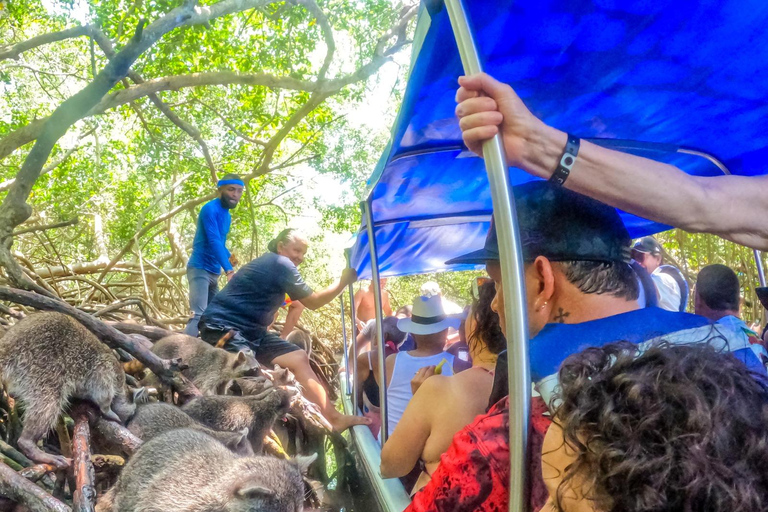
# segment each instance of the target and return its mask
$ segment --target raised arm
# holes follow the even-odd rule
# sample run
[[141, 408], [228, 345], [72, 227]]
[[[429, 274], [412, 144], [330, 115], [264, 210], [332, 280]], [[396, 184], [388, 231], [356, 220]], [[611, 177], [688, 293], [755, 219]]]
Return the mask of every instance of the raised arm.
[[343, 291], [350, 284], [356, 282], [357, 275], [354, 269], [346, 268], [342, 273], [341, 278], [329, 287], [319, 292], [315, 291], [310, 295], [300, 299], [302, 304], [311, 310], [315, 310], [329, 303]]
[[[577, 160], [565, 184], [568, 188], [639, 216], [694, 232], [707, 232], [756, 249], [768, 249], [768, 186], [768, 177], [723, 176], [706, 178], [689, 176], [674, 166], [604, 148], [582, 140]], [[567, 134], [543, 123], [530, 112], [511, 87], [485, 74], [460, 77], [456, 109], [465, 142], [471, 150], [482, 156], [482, 143], [495, 135], [500, 129], [509, 165], [548, 180], [557, 166], [566, 144]]]

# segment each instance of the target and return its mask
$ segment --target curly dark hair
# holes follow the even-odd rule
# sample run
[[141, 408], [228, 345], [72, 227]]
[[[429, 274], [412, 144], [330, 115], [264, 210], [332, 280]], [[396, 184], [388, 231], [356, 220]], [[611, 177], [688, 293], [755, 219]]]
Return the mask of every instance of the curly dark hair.
[[576, 460], [567, 467], [554, 502], [561, 503], [568, 481], [584, 482], [584, 495], [602, 512], [756, 512], [768, 510], [768, 390], [761, 377], [752, 373], [731, 354], [719, 352], [707, 344], [676, 345], [660, 342], [641, 353], [636, 345], [619, 343], [588, 349], [567, 359], [560, 369], [560, 401], [555, 417], [562, 429], [565, 441], [576, 453]]
[[498, 315], [491, 308], [491, 304], [495, 296], [495, 285], [492, 280], [481, 285], [478, 289], [478, 296], [473, 302], [469, 313], [474, 316], [475, 322], [475, 327], [468, 337], [467, 342], [470, 348], [470, 352], [474, 352], [475, 344], [480, 343], [484, 344], [491, 353], [498, 354], [506, 348], [506, 340], [500, 326]]

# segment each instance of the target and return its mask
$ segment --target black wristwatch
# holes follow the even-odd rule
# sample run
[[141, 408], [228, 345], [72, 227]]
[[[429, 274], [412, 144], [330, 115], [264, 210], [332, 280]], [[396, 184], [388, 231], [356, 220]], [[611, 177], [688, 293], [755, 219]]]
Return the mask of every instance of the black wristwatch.
[[567, 134], [567, 143], [563, 154], [557, 167], [549, 180], [552, 183], [562, 186], [569, 176], [572, 168], [577, 158], [580, 146], [580, 138], [571, 134]]

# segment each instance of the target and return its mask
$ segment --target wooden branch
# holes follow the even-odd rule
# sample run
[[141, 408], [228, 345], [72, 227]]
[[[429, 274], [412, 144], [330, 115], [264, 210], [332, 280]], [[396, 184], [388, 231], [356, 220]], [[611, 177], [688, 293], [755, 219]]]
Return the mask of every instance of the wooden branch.
[[8, 457], [20, 465], [24, 467], [28, 467], [33, 465], [34, 463], [22, 453], [9, 444], [2, 440], [0, 440], [0, 452]]
[[[114, 92], [107, 96], [84, 115], [86, 117], [103, 114], [107, 111], [135, 101], [141, 98], [157, 92], [187, 88], [214, 85], [224, 86], [229, 85], [247, 85], [308, 92], [316, 92], [329, 96], [349, 85], [370, 76], [386, 62], [390, 60], [391, 53], [384, 55], [377, 55], [368, 63], [352, 74], [331, 80], [303, 81], [289, 77], [279, 77], [267, 74], [243, 74], [227, 71], [196, 73], [163, 77], [146, 81], [142, 84]], [[11, 154], [14, 150], [38, 138], [50, 116], [32, 122], [10, 133], [0, 140], [0, 160]]]
[[73, 414], [75, 422], [73, 441], [73, 463], [76, 485], [73, 496], [74, 512], [94, 512], [96, 495], [94, 467], [91, 461], [90, 443], [89, 417], [83, 405], [77, 405]]
[[[81, 148], [81, 146], [74, 146], [66, 151], [63, 155], [53, 161], [44, 167], [40, 174], [41, 176], [49, 173], [67, 160], [75, 152]], [[0, 192], [6, 191], [12, 186], [15, 181], [15, 177], [6, 181], [0, 182]], [[93, 129], [80, 137], [80, 139], [93, 132]]]
[[0, 52], [0, 61], [8, 59], [17, 59], [23, 52], [48, 44], [72, 38], [80, 37], [89, 34], [94, 27], [91, 25], [73, 27], [60, 31], [40, 35], [19, 43], [7, 49]]
[[5, 304], [0, 304], [0, 312], [7, 315], [19, 320], [23, 319], [25, 317], [24, 313], [15, 310], [4, 305]]
[[118, 423], [106, 420], [92, 407], [88, 407], [87, 412], [90, 422], [91, 428], [93, 428], [94, 432], [112, 446], [121, 450], [128, 457], [132, 456], [139, 448], [142, 444], [142, 440], [137, 437], [126, 428]]
[[46, 230], [53, 229], [70, 226], [78, 224], [79, 220], [76, 216], [75, 218], [65, 221], [50, 224], [34, 226], [17, 230], [13, 232], [13, 236], [17, 236], [23, 234]]
[[[181, 118], [173, 112], [169, 105], [162, 101], [156, 93], [150, 93], [148, 96], [155, 106], [173, 123], [193, 138], [200, 146], [208, 166], [212, 174], [214, 184], [217, 180], [216, 171], [207, 143], [203, 140], [199, 130]], [[95, 39], [108, 59], [113, 59], [115, 55], [111, 42], [100, 30]], [[135, 71], [129, 70], [128, 75], [135, 84], [145, 84], [145, 80]], [[144, 119], [138, 106], [134, 105], [135, 109], [147, 131], [152, 135]], [[125, 82], [126, 89], [131, 87]]]
[[93, 317], [59, 300], [46, 297], [34, 293], [7, 287], [0, 287], [0, 300], [15, 302], [43, 310], [56, 311], [66, 314], [76, 319], [92, 332], [100, 339], [112, 348], [121, 348], [140, 361], [165, 383], [173, 387], [184, 401], [196, 396], [201, 396], [200, 392], [190, 381], [180, 374], [182, 367], [180, 360], [163, 360], [150, 351], [145, 343], [126, 335]]
[[167, 330], [159, 327], [140, 325], [127, 322], [108, 322], [108, 324], [125, 334], [137, 334], [142, 335], [153, 341], [157, 341], [162, 338], [177, 333], [174, 331]]
[[150, 94], [149, 97], [153, 104], [174, 124], [196, 141], [200, 147], [211, 174], [211, 179], [214, 184], [218, 181], [217, 171], [207, 144], [203, 138], [200, 131], [189, 123], [181, 118], [164, 102], [155, 94]]
[[13, 470], [18, 472], [24, 469], [23, 466], [22, 466], [9, 457], [5, 455], [0, 453], [0, 462], [1, 462], [9, 466]]
[[64, 416], [60, 414], [55, 427], [59, 441], [61, 453], [65, 458], [71, 459], [73, 453], [72, 442], [66, 422]]
[[99, 310], [92, 314], [95, 318], [117, 310], [129, 305], [138, 305], [142, 304], [141, 300], [137, 298], [128, 298]]
[[133, 247], [135, 240], [139, 239], [151, 229], [168, 219], [185, 210], [192, 208], [217, 196], [218, 192], [214, 192], [205, 196], [196, 198], [186, 202], [174, 208], [165, 214], [160, 216], [147, 224], [135, 234], [123, 248], [118, 255], [113, 258], [105, 267], [97, 278], [97, 282], [101, 283], [106, 275]]
[[26, 507], [31, 512], [72, 512], [70, 508], [47, 493], [42, 489], [17, 473], [7, 465], [0, 461], [0, 495]]
[[32, 482], [36, 482], [40, 480], [45, 474], [57, 472], [58, 468], [50, 464], [38, 464], [33, 466], [26, 468], [19, 472], [21, 476]]
[[2, 69], [25, 69], [30, 71], [36, 74], [40, 74], [48, 76], [57, 77], [71, 77], [77, 79], [81, 81], [88, 81], [88, 78], [79, 75], [74, 73], [65, 73], [46, 71], [39, 69], [33, 67], [28, 65], [22, 64], [17, 64], [13, 65], [5, 65]]
[[311, 13], [315, 18], [322, 31], [327, 48], [324, 60], [318, 75], [319, 80], [325, 79], [328, 70], [332, 62], [335, 53], [336, 47], [332, 28], [328, 19], [323, 11], [318, 5], [315, 0], [294, 0], [295, 3], [301, 5]]
[[[62, 280], [76, 276], [94, 274], [100, 273], [109, 267], [110, 270], [134, 274], [139, 272], [138, 265], [136, 262], [126, 261], [118, 261], [111, 267], [106, 259], [99, 258], [98, 260], [87, 262], [73, 264], [65, 267], [59, 266], [53, 266], [45, 268], [34, 269], [34, 272], [43, 279], [58, 278]], [[163, 277], [164, 274], [169, 277], [178, 277], [186, 274], [186, 268], [166, 268], [161, 271], [156, 271], [150, 270], [146, 271], [147, 275], [154, 277]], [[99, 280], [87, 283], [92, 286], [96, 286], [100, 284]], [[124, 255], [129, 251], [125, 251]]]
[[246, 141], [255, 144], [262, 146], [266, 145], [266, 141], [261, 140], [248, 136], [243, 133], [230, 123], [226, 117], [214, 108], [208, 104], [197, 98], [193, 100], [210, 111], [220, 119], [221, 119], [225, 126], [236, 135]]

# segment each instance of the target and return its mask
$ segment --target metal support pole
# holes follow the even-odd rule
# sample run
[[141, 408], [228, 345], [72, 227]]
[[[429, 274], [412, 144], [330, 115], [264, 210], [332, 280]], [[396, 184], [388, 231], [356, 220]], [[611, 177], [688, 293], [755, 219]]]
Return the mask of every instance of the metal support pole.
[[345, 314], [344, 301], [344, 297], [343, 292], [340, 296], [341, 320], [342, 327], [343, 341], [343, 361], [345, 372], [345, 378], [347, 382], [347, 394], [351, 393], [350, 382], [350, 373], [348, 353], [348, 345], [346, 321]]
[[380, 281], [377, 252], [371, 208], [369, 203], [365, 202], [361, 204], [366, 222], [369, 241], [369, 249], [371, 264], [371, 277], [374, 290], [375, 314], [376, 325], [375, 332], [375, 338], [377, 342], [377, 357], [380, 380], [379, 386], [380, 400], [381, 428], [380, 440], [382, 447], [388, 438], [388, 412], [386, 392], [386, 372], [383, 336], [383, 316]]
[[[514, 200], [509, 184], [506, 162], [501, 136], [497, 135], [483, 145], [483, 154], [492, 194], [495, 224], [499, 241], [503, 290], [505, 301], [504, 313], [506, 320], [508, 345], [510, 454], [510, 491], [509, 511], [520, 512], [528, 509], [528, 437], [531, 391], [530, 369], [528, 355], [526, 299], [523, 276], [523, 261]], [[480, 73], [482, 69], [470, 27], [461, 0], [444, 0], [447, 9], [465, 73], [470, 74]]]
[[[358, 334], [357, 330], [356, 315], [354, 296], [354, 288], [352, 282], [348, 286], [351, 322], [352, 346], [352, 351], [353, 355], [352, 362], [352, 394], [353, 414], [358, 415], [360, 408], [358, 401], [359, 393], [358, 385], [357, 348], [357, 338]], [[345, 253], [348, 268], [350, 266], [351, 256], [349, 248]]]
[[766, 280], [761, 258], [761, 252], [755, 249], [753, 251], [757, 269], [758, 275], [758, 279], [761, 287], [766, 287]]

